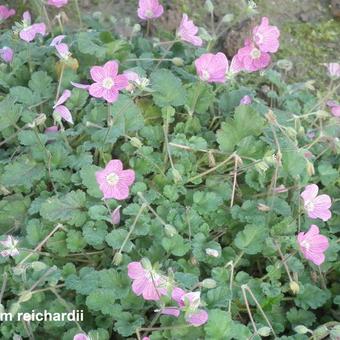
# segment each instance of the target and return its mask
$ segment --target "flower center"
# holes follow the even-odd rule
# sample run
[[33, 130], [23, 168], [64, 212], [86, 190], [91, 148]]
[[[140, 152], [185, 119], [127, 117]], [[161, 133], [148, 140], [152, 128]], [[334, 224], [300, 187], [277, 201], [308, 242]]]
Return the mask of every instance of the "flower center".
[[146, 16], [149, 18], [153, 17], [154, 15], [153, 11], [151, 9], [147, 9], [145, 12]]
[[113, 79], [109, 77], [108, 77], [104, 79], [102, 83], [102, 85], [105, 89], [109, 89], [108, 90], [112, 88], [115, 84]]
[[313, 202], [311, 201], [306, 201], [304, 207], [305, 205], [305, 209], [309, 212], [313, 211], [315, 207]]
[[209, 80], [210, 76], [209, 72], [207, 70], [203, 70], [202, 73], [202, 79], [206, 81]]
[[307, 250], [309, 250], [310, 246], [310, 243], [307, 241], [305, 240], [301, 242], [301, 246]]
[[110, 174], [106, 176], [106, 179], [109, 184], [109, 185], [113, 186], [117, 184], [119, 180], [119, 178], [117, 174], [113, 172], [111, 173]]
[[260, 49], [259, 51], [257, 48], [254, 48], [251, 52], [251, 57], [254, 59], [258, 59], [261, 55]]

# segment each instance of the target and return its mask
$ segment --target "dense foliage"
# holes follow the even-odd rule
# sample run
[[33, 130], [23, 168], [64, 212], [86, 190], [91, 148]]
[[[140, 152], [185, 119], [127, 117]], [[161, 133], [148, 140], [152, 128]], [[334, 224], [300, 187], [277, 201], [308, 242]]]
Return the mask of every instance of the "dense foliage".
[[[37, 35], [33, 41], [23, 39], [20, 25], [1, 24], [0, 47], [8, 46], [15, 52], [12, 60], [0, 65], [0, 231], [2, 242], [11, 234], [17, 253], [2, 253], [0, 260], [0, 312], [13, 313], [46, 310], [52, 313], [84, 310], [85, 322], [25, 322], [5, 321], [0, 324], [1, 339], [21, 338], [70, 340], [78, 333], [84, 332], [92, 339], [141, 338], [148, 335], [152, 339], [256, 339], [263, 337], [288, 339], [339, 338], [340, 275], [337, 234], [340, 230], [339, 173], [340, 129], [339, 118], [333, 111], [337, 93], [339, 78], [331, 80], [326, 93], [316, 92], [311, 82], [286, 84], [285, 74], [288, 62], [274, 60], [260, 69], [229, 75], [225, 81], [210, 82], [199, 74], [194, 62], [208, 50], [179, 40], [163, 44], [157, 36], [157, 29], [133, 30], [129, 39], [119, 37], [96, 17], [90, 17], [78, 31], [56, 25]], [[134, 294], [128, 272], [128, 264], [139, 261], [165, 276], [169, 285], [189, 292], [200, 291], [200, 308], [208, 313], [208, 321], [196, 328], [182, 312], [178, 318], [162, 314], [163, 306], [174, 306], [168, 295], [150, 301]], [[119, 75], [127, 70], [135, 72], [139, 77], [119, 91], [117, 98], [106, 97], [78, 84], [94, 83], [92, 68], [113, 60], [119, 62]], [[129, 196], [115, 199], [105, 195], [97, 176], [111, 160], [121, 160], [124, 168], [134, 170], [133, 184], [125, 182]], [[315, 224], [330, 243], [320, 266], [308, 257], [297, 240], [298, 233], [308, 231]], [[311, 215], [310, 206], [299, 196], [310, 183], [318, 185], [320, 193], [331, 197], [331, 218]], [[203, 29], [201, 37], [212, 49], [214, 36]], [[62, 49], [55, 49], [64, 42], [72, 54], [62, 55]], [[65, 35], [63, 40], [51, 45], [52, 39], [61, 34]]]

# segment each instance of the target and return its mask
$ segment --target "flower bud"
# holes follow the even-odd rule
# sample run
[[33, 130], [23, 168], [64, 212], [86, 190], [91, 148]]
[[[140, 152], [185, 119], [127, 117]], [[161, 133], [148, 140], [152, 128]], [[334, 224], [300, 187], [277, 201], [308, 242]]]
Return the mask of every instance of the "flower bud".
[[262, 337], [268, 337], [270, 335], [271, 331], [272, 330], [268, 327], [266, 326], [264, 327], [260, 327], [262, 328], [258, 329], [257, 333]]
[[24, 302], [29, 301], [32, 297], [32, 292], [28, 290], [25, 291], [24, 290], [21, 294], [20, 292], [19, 303], [21, 302]]
[[152, 269], [152, 265], [149, 259], [147, 258], [142, 258], [141, 261], [141, 263], [144, 269], [150, 270]]
[[118, 252], [114, 255], [113, 262], [115, 265], [119, 265], [122, 261], [123, 259], [123, 255], [119, 252]]
[[287, 127], [286, 130], [287, 134], [290, 138], [295, 139], [297, 134], [296, 130], [295, 129], [291, 127]]
[[285, 59], [282, 59], [277, 62], [277, 66], [281, 69], [285, 70], [286, 71], [290, 71], [293, 67], [293, 63], [289, 60]]
[[198, 262], [196, 258], [193, 256], [190, 258], [190, 261], [193, 266], [197, 266]]
[[133, 146], [137, 148], [141, 148], [143, 145], [143, 143], [136, 137], [132, 137], [130, 141]]
[[219, 257], [220, 254], [219, 254], [218, 250], [210, 248], [206, 248], [205, 251], [208, 256], [211, 256], [216, 258]]
[[272, 110], [269, 110], [267, 114], [266, 113], [266, 118], [270, 124], [275, 124], [277, 120], [276, 121], [276, 117]]
[[204, 279], [201, 283], [201, 286], [204, 288], [211, 289], [215, 288], [217, 284], [216, 281], [210, 278], [206, 278], [208, 279]]
[[173, 57], [175, 58], [171, 58], [173, 59], [171, 60], [174, 65], [180, 67], [184, 65], [184, 63], [183, 59], [178, 57]]
[[255, 164], [255, 168], [258, 172], [262, 173], [266, 172], [269, 168], [269, 167], [266, 162], [262, 161], [259, 162]]
[[222, 18], [222, 22], [225, 23], [229, 23], [233, 21], [234, 19], [234, 15], [232, 14], [227, 14]]
[[299, 293], [300, 287], [299, 289], [299, 284], [297, 282], [293, 281], [291, 281], [289, 287], [290, 285], [290, 288], [293, 293], [294, 294], [295, 294]]
[[141, 31], [141, 25], [139, 24], [135, 24], [133, 27], [132, 31], [133, 33], [137, 33]]
[[34, 120], [35, 125], [38, 126], [44, 124], [46, 120], [46, 115], [42, 113], [38, 115]]
[[257, 209], [260, 211], [267, 212], [271, 210], [269, 206], [268, 206], [264, 204], [260, 203], [257, 205]]
[[315, 170], [313, 164], [309, 161], [307, 159], [307, 164], [306, 166], [308, 175], [311, 176], [313, 176], [315, 174]]
[[327, 327], [323, 325], [319, 327], [313, 331], [313, 337], [315, 337], [317, 339], [322, 339], [326, 337], [329, 333], [329, 331]]
[[215, 157], [214, 156], [212, 151], [210, 150], [209, 149], [208, 154], [209, 167], [215, 167], [216, 165]]
[[178, 170], [174, 168], [172, 170], [172, 174], [176, 183], [182, 181], [182, 177]]
[[172, 237], [176, 235], [177, 234], [177, 230], [171, 225], [170, 224], [166, 224], [166, 226], [164, 228], [165, 233], [168, 237]]
[[204, 6], [206, 10], [210, 13], [213, 13], [214, 9], [214, 6], [211, 0], [206, 0]]
[[294, 327], [294, 331], [299, 334], [305, 334], [310, 331], [309, 330], [309, 329], [302, 325], [297, 325], [299, 326]]

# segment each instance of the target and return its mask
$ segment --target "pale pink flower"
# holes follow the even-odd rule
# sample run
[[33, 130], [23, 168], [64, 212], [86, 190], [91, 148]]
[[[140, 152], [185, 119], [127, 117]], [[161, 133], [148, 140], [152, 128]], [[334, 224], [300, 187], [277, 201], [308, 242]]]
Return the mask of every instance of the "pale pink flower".
[[11, 257], [19, 255], [19, 251], [17, 248], [18, 240], [14, 239], [11, 235], [8, 235], [6, 239], [4, 241], [0, 241], [0, 244], [6, 249], [1, 251], [0, 254], [0, 255], [4, 257], [13, 256]]
[[54, 115], [58, 117], [58, 115], [63, 119], [71, 124], [73, 124], [73, 119], [71, 113], [68, 108], [64, 105], [63, 105], [69, 98], [71, 96], [71, 92], [69, 90], [65, 90], [57, 101], [53, 107], [54, 111]]
[[332, 115], [336, 117], [340, 117], [340, 105], [336, 103], [338, 102], [332, 101], [327, 101], [326, 105], [331, 108], [330, 109], [332, 114]]
[[200, 56], [195, 62], [196, 71], [201, 80], [209, 82], [224, 83], [226, 79], [226, 74], [228, 71], [228, 62], [227, 57], [222, 53], [220, 52], [216, 54], [207, 53]]
[[88, 84], [82, 84], [74, 82], [71, 81], [71, 84], [75, 87], [79, 89], [83, 89], [88, 91], [90, 87], [90, 85]]
[[241, 66], [242, 70], [246, 71], [251, 72], [257, 71], [266, 68], [270, 64], [271, 58], [269, 54], [265, 52], [263, 52], [255, 46], [255, 44], [248, 39], [246, 39], [244, 47], [238, 50], [237, 55], [237, 59]]
[[69, 0], [48, 0], [48, 5], [55, 6], [53, 7], [60, 8], [64, 6], [67, 5], [68, 1]]
[[49, 133], [54, 133], [58, 132], [58, 126], [56, 125], [52, 125], [54, 126], [47, 127], [44, 132], [48, 134]]
[[187, 14], [183, 14], [182, 20], [181, 22], [177, 33], [180, 39], [191, 44], [195, 46], [202, 46], [202, 39], [196, 35], [198, 32], [198, 27], [194, 25], [193, 21], [188, 19], [188, 15]]
[[109, 103], [113, 103], [118, 99], [119, 91], [124, 89], [129, 85], [127, 78], [123, 75], [118, 75], [118, 63], [115, 61], [109, 61], [103, 66], [93, 66], [90, 71], [92, 79], [96, 82], [89, 86], [89, 94], [96, 98], [103, 98]]
[[148, 337], [143, 337], [142, 340], [150, 340], [150, 338]]
[[325, 65], [328, 67], [329, 76], [332, 78], [336, 78], [340, 77], [340, 64], [338, 63], [329, 63]]
[[245, 105], [250, 105], [252, 102], [252, 97], [248, 95], [245, 96], [240, 100], [240, 104]]
[[319, 218], [325, 221], [329, 220], [331, 217], [331, 211], [329, 210], [331, 206], [331, 198], [327, 195], [323, 194], [318, 196], [319, 187], [315, 184], [311, 184], [306, 186], [304, 191], [300, 194], [304, 201], [304, 207], [307, 212], [308, 216], [313, 219]]
[[115, 225], [120, 223], [120, 219], [121, 217], [120, 212], [121, 206], [119, 206], [112, 212], [111, 217], [112, 224], [114, 224]]
[[123, 75], [127, 78], [128, 82], [129, 82], [127, 88], [126, 86], [126, 90], [132, 93], [135, 89], [135, 85], [141, 83], [141, 79], [139, 75], [135, 72], [131, 70], [127, 70], [123, 72]]
[[6, 46], [0, 49], [0, 56], [3, 61], [7, 63], [11, 63], [13, 59], [14, 55], [14, 51], [10, 48]]
[[304, 232], [300, 232], [297, 237], [297, 242], [298, 240], [299, 247], [305, 258], [311, 261], [316, 265], [320, 265], [324, 262], [325, 258], [324, 252], [326, 251], [329, 246], [329, 242], [327, 237], [319, 234], [319, 228], [315, 225], [311, 225], [309, 230], [305, 234]]
[[71, 54], [69, 50], [69, 48], [67, 44], [62, 42], [65, 37], [65, 35], [59, 35], [53, 39], [50, 45], [51, 46], [56, 48], [58, 55], [60, 58], [61, 59], [67, 60]]
[[129, 188], [133, 183], [135, 179], [135, 173], [132, 169], [123, 170], [123, 163], [119, 160], [110, 160], [104, 169], [96, 172], [96, 179], [100, 189], [102, 191], [104, 199], [108, 199], [113, 198], [117, 200], [123, 200], [127, 198], [129, 194]]
[[243, 66], [242, 62], [239, 58], [237, 54], [232, 58], [231, 63], [229, 68], [228, 77], [228, 78], [232, 78], [238, 73], [242, 71], [243, 71]]
[[144, 20], [148, 20], [157, 18], [161, 16], [162, 15], [164, 11], [163, 7], [159, 2], [158, 0], [139, 0], [139, 6], [137, 12], [139, 18]]
[[30, 42], [34, 40], [37, 34], [44, 36], [46, 35], [46, 26], [44, 23], [40, 23], [32, 24], [31, 26], [31, 16], [30, 14], [27, 10], [23, 15], [23, 28], [20, 32], [19, 35], [21, 39], [27, 42]]
[[261, 24], [253, 29], [253, 39], [256, 44], [262, 52], [266, 52], [275, 53], [279, 48], [279, 41], [280, 33], [279, 29], [275, 26], [269, 25], [269, 19], [266, 17], [262, 17]]
[[152, 300], [156, 301], [160, 299], [161, 296], [167, 294], [166, 283], [166, 278], [153, 269], [150, 264], [150, 268], [143, 268], [141, 262], [132, 262], [128, 264], [128, 276], [133, 280], [132, 287], [133, 292], [138, 296], [142, 295], [145, 300]]
[[194, 326], [200, 326], [208, 321], [208, 314], [205, 310], [199, 309], [201, 303], [200, 296], [200, 292], [191, 292], [187, 293], [183, 290], [181, 288], [175, 287], [172, 293], [172, 299], [178, 303], [178, 307], [167, 307], [162, 310], [162, 314], [169, 315], [177, 317], [180, 315], [181, 310], [185, 312], [185, 317], [186, 321]]
[[8, 7], [1, 5], [0, 6], [0, 23], [12, 16], [14, 16], [16, 12], [14, 9], [9, 9]]
[[73, 340], [91, 340], [90, 337], [89, 337], [85, 334], [83, 333], [80, 333], [76, 334], [73, 338]]

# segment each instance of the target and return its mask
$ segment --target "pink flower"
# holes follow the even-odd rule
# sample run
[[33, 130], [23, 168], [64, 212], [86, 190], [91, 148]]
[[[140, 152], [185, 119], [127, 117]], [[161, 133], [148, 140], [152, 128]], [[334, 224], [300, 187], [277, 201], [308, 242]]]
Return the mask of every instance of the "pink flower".
[[120, 223], [120, 219], [121, 217], [120, 212], [121, 206], [119, 206], [112, 212], [111, 217], [112, 224], [114, 224], [115, 225]]
[[88, 91], [90, 87], [90, 85], [88, 84], [82, 84], [74, 82], [71, 81], [71, 84], [75, 87], [81, 89], [87, 90]]
[[89, 337], [85, 334], [83, 333], [80, 333], [76, 334], [73, 338], [73, 340], [91, 340], [90, 337]]
[[160, 17], [163, 13], [164, 10], [162, 5], [160, 4], [158, 0], [139, 0], [139, 6], [137, 12], [139, 18], [144, 20], [148, 20], [153, 19]]
[[340, 77], [340, 64], [338, 63], [328, 63], [330, 64], [326, 64], [327, 68], [328, 68], [329, 76], [336, 79], [336, 78]]
[[131, 70], [127, 70], [123, 72], [123, 75], [127, 78], [128, 82], [129, 82], [127, 88], [126, 86], [126, 90], [132, 93], [135, 89], [135, 85], [141, 83], [141, 79], [139, 75], [135, 72]]
[[30, 42], [34, 40], [37, 34], [39, 34], [43, 36], [46, 35], [46, 26], [44, 23], [40, 23], [32, 24], [31, 26], [31, 16], [30, 14], [27, 10], [23, 15], [23, 28], [20, 32], [19, 35], [21, 39], [27, 42]]
[[338, 104], [334, 101], [327, 101], [326, 105], [331, 108], [331, 113], [336, 117], [340, 117], [340, 105]]
[[150, 340], [150, 338], [148, 337], [143, 337], [142, 340]]
[[202, 39], [196, 35], [198, 32], [198, 27], [194, 25], [193, 21], [188, 19], [188, 15], [187, 14], [183, 14], [182, 20], [181, 22], [177, 33], [180, 39], [189, 43], [195, 46], [201, 46], [202, 44]]
[[0, 57], [7, 63], [11, 63], [13, 59], [14, 55], [14, 53], [12, 49], [6, 46], [1, 49], [0, 50]]
[[327, 237], [319, 234], [319, 228], [315, 225], [311, 225], [309, 231], [305, 232], [307, 233], [301, 232], [298, 234], [297, 239], [300, 249], [303, 254], [305, 258], [311, 261], [316, 265], [320, 265], [324, 262], [325, 258], [324, 252], [326, 251], [329, 246], [329, 242]]
[[271, 56], [267, 53], [263, 52], [254, 45], [251, 41], [247, 39], [243, 48], [239, 49], [237, 55], [237, 59], [242, 69], [249, 72], [253, 72], [262, 69], [266, 68], [271, 62]]
[[59, 35], [53, 39], [50, 45], [50, 46], [55, 47], [58, 53], [58, 56], [62, 59], [67, 60], [71, 54], [70, 54], [68, 45], [66, 43], [62, 43], [62, 41], [65, 37], [65, 35]]
[[0, 241], [0, 244], [7, 249], [1, 251], [0, 254], [0, 255], [4, 257], [13, 256], [11, 257], [19, 255], [19, 252], [17, 248], [18, 240], [14, 239], [11, 235], [8, 235], [6, 239], [4, 241]]
[[280, 185], [273, 190], [275, 193], [283, 193], [288, 192], [288, 189], [282, 184]]
[[55, 6], [53, 7], [60, 8], [64, 6], [67, 5], [68, 1], [69, 0], [48, 0], [48, 5]]
[[47, 127], [44, 132], [47, 133], [54, 133], [58, 132], [58, 126], [56, 125], [52, 125], [54, 126]]
[[123, 170], [123, 163], [119, 160], [110, 160], [104, 169], [96, 172], [96, 179], [100, 189], [102, 191], [104, 199], [108, 199], [113, 198], [117, 200], [123, 200], [127, 198], [129, 194], [129, 188], [133, 183], [135, 179], [135, 173], [132, 169]]
[[12, 16], [14, 16], [16, 12], [14, 9], [9, 9], [8, 7], [1, 5], [0, 6], [0, 23]]
[[256, 44], [262, 52], [266, 52], [275, 53], [279, 48], [279, 41], [280, 33], [279, 29], [275, 26], [269, 25], [269, 21], [267, 17], [262, 17], [261, 24], [253, 29], [253, 39]]
[[222, 53], [220, 52], [216, 54], [208, 53], [204, 54], [195, 60], [196, 71], [201, 80], [209, 82], [224, 83], [226, 79], [226, 74], [228, 71], [228, 62], [227, 57]]
[[313, 219], [319, 218], [325, 221], [329, 220], [331, 217], [331, 211], [329, 210], [331, 206], [331, 198], [327, 195], [323, 194], [318, 196], [319, 187], [315, 184], [311, 184], [306, 186], [305, 190], [301, 194], [302, 199], [303, 197], [304, 203], [304, 207], [307, 212], [308, 216]]
[[166, 295], [167, 291], [165, 287], [166, 283], [166, 278], [161, 275], [154, 270], [150, 264], [150, 268], [143, 268], [141, 262], [132, 262], [128, 264], [128, 276], [133, 280], [132, 287], [133, 292], [138, 296], [142, 295], [145, 300], [151, 300], [158, 301], [162, 295]]
[[108, 103], [112, 103], [116, 101], [119, 95], [119, 91], [124, 89], [129, 85], [127, 78], [123, 75], [118, 75], [118, 63], [115, 61], [109, 61], [103, 66], [93, 66], [90, 71], [92, 79], [96, 82], [89, 86], [89, 94], [96, 98], [104, 98]]
[[58, 120], [58, 115], [60, 117], [71, 124], [73, 124], [73, 119], [71, 113], [67, 107], [63, 105], [69, 98], [71, 96], [71, 92], [69, 90], [65, 90], [57, 101], [53, 107], [54, 111], [53, 113], [57, 118], [56, 120]]
[[167, 307], [162, 310], [162, 314], [178, 317], [182, 309], [185, 313], [185, 317], [186, 321], [194, 326], [200, 326], [208, 321], [208, 314], [205, 310], [199, 309], [201, 303], [200, 296], [200, 292], [191, 292], [187, 293], [183, 290], [181, 288], [175, 287], [172, 293], [172, 299], [176, 301], [179, 307]]
[[245, 105], [250, 105], [252, 102], [252, 97], [248, 95], [245, 96], [240, 100], [240, 104]]
[[242, 62], [239, 58], [237, 54], [232, 58], [231, 63], [229, 68], [228, 77], [228, 78], [232, 78], [238, 73], [242, 71], [243, 71], [243, 66]]

